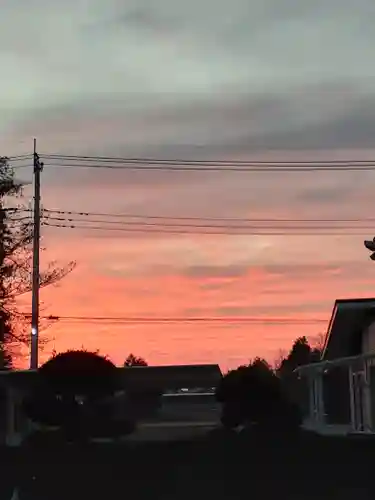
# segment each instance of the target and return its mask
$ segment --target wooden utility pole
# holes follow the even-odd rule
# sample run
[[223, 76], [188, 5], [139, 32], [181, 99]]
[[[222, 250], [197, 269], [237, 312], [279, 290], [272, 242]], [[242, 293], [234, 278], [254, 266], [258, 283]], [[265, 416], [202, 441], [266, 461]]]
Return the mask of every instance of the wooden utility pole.
[[[4, 307], [4, 292], [3, 287], [0, 287], [0, 351], [0, 370], [3, 370], [5, 367], [5, 351], [6, 321]], [[2, 268], [4, 264], [5, 256], [4, 245], [5, 245], [4, 241], [6, 229], [5, 224], [6, 214], [2, 200], [0, 203], [0, 267]]]
[[31, 333], [30, 369], [38, 369], [39, 333], [39, 299], [40, 277], [40, 217], [41, 213], [40, 200], [40, 174], [43, 169], [43, 162], [42, 164], [36, 151], [36, 139], [34, 139], [33, 165], [34, 177], [34, 197], [33, 220], [33, 259], [32, 282], [32, 308]]

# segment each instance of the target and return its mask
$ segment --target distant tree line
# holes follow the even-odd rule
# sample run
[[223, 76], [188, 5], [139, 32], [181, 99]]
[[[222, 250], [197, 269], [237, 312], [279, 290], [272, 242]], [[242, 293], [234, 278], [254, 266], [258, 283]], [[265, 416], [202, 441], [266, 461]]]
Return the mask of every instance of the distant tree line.
[[124, 367], [136, 367], [138, 366], [143, 367], [147, 367], [148, 365], [147, 361], [143, 358], [130, 353], [125, 360], [124, 365]]

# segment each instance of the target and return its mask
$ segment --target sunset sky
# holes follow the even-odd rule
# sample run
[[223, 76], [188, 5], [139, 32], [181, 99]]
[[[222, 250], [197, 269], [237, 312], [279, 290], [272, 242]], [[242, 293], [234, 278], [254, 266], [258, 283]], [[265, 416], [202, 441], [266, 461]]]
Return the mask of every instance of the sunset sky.
[[[368, 0], [319, 0], [312, 2], [285, 0], [157, 0], [0, 0], [0, 66], [0, 155], [30, 154], [36, 136], [39, 154], [134, 156], [164, 159], [305, 161], [314, 160], [371, 160], [375, 158], [374, 31], [375, 2]], [[363, 240], [373, 236], [370, 222], [350, 231], [345, 235], [225, 235], [132, 233], [43, 227], [43, 263], [77, 261], [77, 268], [57, 287], [42, 291], [43, 315], [162, 318], [224, 318], [220, 321], [184, 322], [133, 325], [62, 320], [43, 333], [50, 341], [43, 354], [71, 347], [97, 348], [120, 364], [130, 351], [155, 364], [219, 362], [223, 369], [236, 366], [259, 354], [272, 361], [299, 336], [324, 334], [335, 298], [369, 297], [375, 294], [375, 268], [363, 246]], [[375, 172], [285, 172], [273, 173], [136, 171], [50, 167], [47, 160], [42, 179], [43, 206], [49, 209], [147, 216], [252, 219], [361, 219], [373, 217]], [[17, 170], [17, 176], [26, 182], [31, 179], [32, 168]], [[23, 303], [25, 310], [31, 305], [29, 296]]]

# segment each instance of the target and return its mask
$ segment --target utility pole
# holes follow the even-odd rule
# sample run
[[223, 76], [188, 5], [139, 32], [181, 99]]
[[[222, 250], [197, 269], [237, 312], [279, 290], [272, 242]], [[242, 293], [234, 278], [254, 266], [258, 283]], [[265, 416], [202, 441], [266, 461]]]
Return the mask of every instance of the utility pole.
[[41, 209], [40, 204], [40, 174], [43, 169], [43, 162], [42, 164], [36, 151], [36, 139], [34, 139], [33, 166], [34, 178], [34, 192], [33, 227], [33, 259], [32, 282], [32, 308], [31, 333], [30, 369], [38, 369], [39, 326], [39, 299], [40, 277], [40, 222]]
[[[5, 367], [5, 345], [6, 325], [6, 321], [3, 300], [4, 302], [4, 291], [2, 286], [0, 292], [0, 370], [3, 370]], [[6, 214], [2, 200], [0, 203], [0, 267], [4, 266], [5, 254], [4, 241], [6, 229]]]

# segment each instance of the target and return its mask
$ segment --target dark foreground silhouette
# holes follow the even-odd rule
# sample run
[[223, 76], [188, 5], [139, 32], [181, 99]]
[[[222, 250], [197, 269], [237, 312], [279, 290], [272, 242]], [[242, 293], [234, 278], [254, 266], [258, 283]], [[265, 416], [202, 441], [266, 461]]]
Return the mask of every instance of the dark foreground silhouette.
[[[107, 359], [85, 351], [70, 351], [54, 357], [41, 368], [39, 382], [24, 403], [25, 412], [33, 422], [57, 426], [56, 434], [42, 432], [31, 437], [18, 449], [0, 449], [2, 472], [0, 484], [0, 500], [10, 499], [16, 486], [20, 500], [102, 500], [106, 498], [130, 498], [140, 500], [201, 500], [270, 499], [365, 500], [375, 498], [375, 476], [370, 472], [375, 459], [375, 439], [354, 437], [347, 438], [321, 437], [300, 430], [301, 413], [293, 397], [301, 392], [300, 380], [279, 376], [262, 360], [258, 359], [227, 374], [217, 388], [216, 395], [223, 408], [222, 420], [223, 428], [204, 437], [176, 442], [154, 443], [134, 442], [98, 444], [92, 442], [91, 435], [128, 435], [135, 429], [127, 412], [119, 419], [112, 403], [117, 387], [116, 367]], [[254, 424], [251, 429], [238, 434], [231, 430], [239, 424]], [[294, 390], [290, 392], [290, 380]]]
[[1, 499], [10, 498], [13, 486], [18, 483], [20, 499], [51, 500], [120, 498], [189, 500], [193, 498], [223, 500], [231, 500], [239, 498], [270, 500], [280, 499], [365, 500], [375, 497], [375, 477], [370, 471], [375, 459], [375, 439], [354, 437], [350, 438], [320, 437], [303, 432], [291, 436], [251, 431], [241, 435], [223, 431], [203, 438], [182, 442], [166, 443], [100, 444], [60, 446], [46, 444], [37, 447], [29, 445], [17, 450], [2, 450], [2, 466]]

